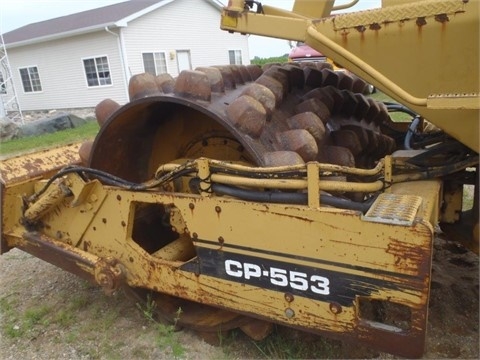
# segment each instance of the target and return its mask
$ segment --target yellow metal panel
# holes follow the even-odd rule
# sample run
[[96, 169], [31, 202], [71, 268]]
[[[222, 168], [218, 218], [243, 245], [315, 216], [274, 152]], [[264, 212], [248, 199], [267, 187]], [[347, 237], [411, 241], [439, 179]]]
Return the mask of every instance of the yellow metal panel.
[[408, 2], [412, 3], [414, 2], [418, 2], [418, 0], [382, 0], [382, 7], [384, 7], [398, 5], [404, 4]]
[[384, 193], [379, 195], [379, 196], [375, 202], [363, 218], [364, 220], [368, 221], [404, 225], [412, 225], [414, 221], [422, 201], [421, 197], [412, 195], [400, 195], [388, 193]]
[[[305, 30], [308, 24], [306, 19], [280, 16], [246, 13], [236, 13], [229, 11], [224, 11], [222, 15], [221, 29], [234, 31], [244, 33], [248, 32], [250, 34], [262, 35], [271, 37], [302, 41], [305, 39]], [[233, 19], [225, 19], [226, 17]], [[230, 26], [226, 24], [232, 24]]]
[[456, 109], [469, 109], [480, 110], [480, 94], [445, 94], [443, 95], [434, 95], [430, 96], [427, 100], [427, 107], [431, 109], [447, 109], [451, 110]]
[[21, 181], [30, 180], [39, 177], [47, 177], [54, 171], [56, 171], [67, 165], [80, 164], [79, 149], [82, 143], [77, 143], [64, 146], [38, 151], [32, 154], [25, 154], [6, 159], [0, 160], [0, 181], [6, 184], [11, 183], [17, 183]]
[[[385, 8], [338, 15], [315, 20], [313, 14], [310, 21], [293, 20], [289, 17], [273, 16], [245, 12], [238, 16], [238, 25], [230, 30], [293, 40], [301, 40], [327, 56], [433, 123], [464, 144], [478, 152], [479, 146], [479, 127], [478, 96], [480, 89], [479, 57], [480, 51], [479, 26], [479, 7], [477, 1], [447, 0], [425, 0], [412, 2], [390, 1]], [[317, 1], [305, 6], [319, 6]], [[454, 98], [450, 94], [457, 94]]]
[[362, 26], [366, 27], [376, 25], [381, 26], [388, 22], [395, 22], [407, 21], [421, 17], [433, 17], [438, 14], [456, 14], [465, 10], [465, 5], [462, 1], [454, 0], [424, 0], [415, 2], [414, 6], [406, 1], [398, 2], [398, 5], [394, 7], [377, 9], [346, 14], [339, 14], [334, 17], [333, 21], [335, 30], [352, 29]]
[[334, 5], [335, 0], [312, 1], [310, 0], [295, 0], [293, 8], [293, 12], [310, 18], [322, 18], [330, 15], [331, 12]]
[[[10, 221], [3, 230], [8, 245], [19, 247], [66, 269], [94, 279], [108, 291], [113, 291], [123, 279], [129, 286], [145, 288], [209, 305], [218, 306], [287, 325], [307, 328], [313, 331], [338, 334], [353, 339], [362, 334], [362, 341], [380, 347], [378, 329], [358, 313], [360, 299], [355, 294], [361, 294], [362, 298], [393, 302], [408, 307], [412, 311], [411, 329], [402, 335], [409, 341], [420, 341], [404, 351], [399, 338], [397, 351], [407, 356], [414, 356], [409, 351], [421, 351], [425, 332], [433, 233], [433, 227], [429, 220], [434, 219], [440, 186], [438, 181], [423, 181], [412, 187], [401, 184], [392, 186], [392, 193], [403, 198], [422, 197], [421, 206], [415, 206], [415, 218], [410, 226], [368, 222], [363, 220], [359, 212], [320, 207], [282, 204], [261, 204], [221, 197], [159, 192], [135, 192], [102, 186], [85, 184], [75, 175], [69, 175], [67, 181], [74, 194], [42, 218], [42, 231], [29, 233], [19, 221]], [[157, 258], [158, 249], [149, 246], [164, 243], [162, 232], [149, 235], [150, 245], [139, 234], [143, 209], [149, 205], [175, 215], [175, 225], [185, 227], [178, 231], [180, 239], [195, 246], [196, 255], [190, 260]], [[9, 207], [16, 198], [12, 192], [4, 203]], [[178, 255], [184, 253], [175, 242], [170, 242]], [[401, 328], [383, 334], [394, 337]]]
[[[341, 15], [316, 23], [315, 33], [309, 29], [311, 37], [307, 37], [306, 43], [332, 58], [338, 63], [352, 71], [389, 95], [421, 115], [475, 151], [479, 150], [479, 102], [477, 94], [479, 93], [479, 16], [478, 7], [471, 3], [465, 4], [461, 1], [441, 1], [431, 9], [422, 5], [430, 2], [420, 2], [354, 14]], [[394, 21], [398, 18], [397, 9], [415, 14], [414, 18]], [[345, 30], [335, 30], [344, 26]], [[438, 14], [447, 14], [446, 18]], [[425, 20], [425, 24], [416, 19]], [[464, 40], [467, 33], [469, 40]]]

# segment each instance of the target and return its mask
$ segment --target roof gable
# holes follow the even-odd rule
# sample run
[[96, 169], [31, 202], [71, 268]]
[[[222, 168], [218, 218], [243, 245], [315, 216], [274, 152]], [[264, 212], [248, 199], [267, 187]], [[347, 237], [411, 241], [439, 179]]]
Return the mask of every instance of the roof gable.
[[[117, 27], [126, 26], [129, 22], [177, 0], [130, 0], [124, 2], [60, 17], [35, 23], [29, 24], [15, 30], [3, 34], [4, 41], [7, 47], [19, 46], [71, 36], [94, 31], [107, 27]], [[222, 4], [217, 0], [204, 0], [219, 9], [222, 9]]]

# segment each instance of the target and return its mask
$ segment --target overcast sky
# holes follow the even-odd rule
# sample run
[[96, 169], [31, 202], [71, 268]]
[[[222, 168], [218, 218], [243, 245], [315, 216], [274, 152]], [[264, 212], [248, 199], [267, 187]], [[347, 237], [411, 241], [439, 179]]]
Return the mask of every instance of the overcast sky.
[[[5, 33], [28, 24], [71, 14], [116, 3], [122, 2], [125, 0], [0, 0], [0, 32]], [[280, 56], [290, 51], [288, 41], [254, 36], [250, 36], [249, 41], [251, 59], [256, 56], [263, 57]], [[290, 10], [293, 4], [294, 0], [262, 0], [261, 3], [265, 5], [270, 5]], [[381, 0], [360, 0], [359, 4], [353, 9], [361, 9], [379, 7]], [[349, 2], [352, 0], [337, 0], [337, 3], [344, 3]], [[220, 0], [225, 4], [227, 0]], [[133, 1], [142, 1], [140, 0], [130, 0]]]

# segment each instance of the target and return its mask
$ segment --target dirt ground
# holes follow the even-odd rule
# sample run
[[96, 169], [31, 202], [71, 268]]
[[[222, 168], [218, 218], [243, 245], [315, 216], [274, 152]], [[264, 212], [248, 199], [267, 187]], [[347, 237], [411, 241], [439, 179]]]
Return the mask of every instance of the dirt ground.
[[[373, 358], [394, 359], [394, 356], [369, 349], [324, 339], [279, 327], [276, 333], [261, 343], [255, 343], [238, 332], [222, 337], [220, 346], [209, 345], [196, 334], [187, 330], [173, 332], [170, 327], [150, 321], [146, 309], [121, 293], [108, 297], [99, 289], [68, 273], [16, 249], [0, 256], [0, 310], [1, 330], [0, 359], [169, 359], [173, 358], [192, 359], [294, 358]], [[434, 359], [446, 358], [479, 359], [479, 288], [478, 257], [456, 243], [447, 241], [440, 236], [436, 237], [428, 330], [427, 348], [423, 358]]]

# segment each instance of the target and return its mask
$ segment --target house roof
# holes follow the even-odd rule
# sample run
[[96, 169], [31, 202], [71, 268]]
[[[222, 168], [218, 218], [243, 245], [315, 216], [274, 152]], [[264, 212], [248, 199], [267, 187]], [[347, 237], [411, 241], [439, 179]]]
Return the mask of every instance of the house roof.
[[[26, 45], [90, 32], [97, 31], [106, 27], [122, 27], [127, 26], [129, 22], [177, 0], [131, 0], [116, 4], [77, 13], [35, 23], [29, 24], [9, 32], [3, 34], [4, 43], [8, 47], [13, 47]], [[204, 0], [220, 10], [223, 6], [219, 0]]]

